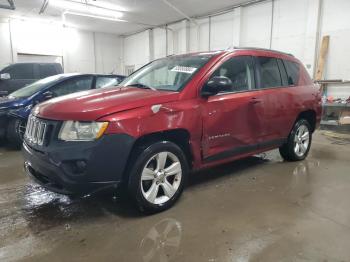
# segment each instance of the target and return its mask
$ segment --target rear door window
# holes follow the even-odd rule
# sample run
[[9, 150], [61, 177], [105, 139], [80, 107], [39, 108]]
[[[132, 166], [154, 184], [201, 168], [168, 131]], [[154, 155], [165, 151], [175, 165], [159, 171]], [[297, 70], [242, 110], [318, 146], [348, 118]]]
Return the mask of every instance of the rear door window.
[[288, 60], [284, 60], [283, 62], [285, 66], [287, 72], [288, 78], [288, 85], [298, 85], [300, 72], [300, 66], [299, 64]]
[[93, 77], [91, 76], [84, 76], [82, 77], [78, 77], [71, 79], [69, 79], [65, 81], [58, 84], [50, 89], [50, 90], [54, 95], [55, 96], [60, 96], [82, 91], [88, 90], [92, 88], [92, 83]]
[[3, 73], [9, 73], [11, 77], [11, 79], [35, 79], [34, 76], [34, 71], [33, 64], [15, 64], [5, 69]]
[[258, 72], [260, 76], [260, 88], [266, 88], [281, 87], [282, 85], [282, 81], [281, 76], [278, 65], [277, 59], [272, 57], [256, 57], [257, 63], [256, 62]]

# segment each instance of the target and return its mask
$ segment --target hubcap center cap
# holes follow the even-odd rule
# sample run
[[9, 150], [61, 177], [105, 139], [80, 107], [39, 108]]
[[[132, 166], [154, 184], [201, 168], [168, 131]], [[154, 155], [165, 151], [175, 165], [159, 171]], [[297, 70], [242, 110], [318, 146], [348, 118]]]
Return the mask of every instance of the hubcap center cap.
[[161, 170], [157, 172], [156, 175], [156, 181], [161, 183], [164, 182], [165, 175], [165, 171], [163, 170]]

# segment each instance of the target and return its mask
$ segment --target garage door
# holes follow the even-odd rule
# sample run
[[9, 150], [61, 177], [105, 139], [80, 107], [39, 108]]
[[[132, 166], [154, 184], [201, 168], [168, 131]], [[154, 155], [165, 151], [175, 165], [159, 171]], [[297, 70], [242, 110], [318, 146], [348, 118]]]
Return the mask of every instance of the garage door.
[[19, 62], [29, 62], [46, 63], [60, 63], [62, 66], [62, 57], [60, 56], [58, 56], [42, 55], [28, 54], [18, 53], [17, 56], [18, 59], [16, 60]]

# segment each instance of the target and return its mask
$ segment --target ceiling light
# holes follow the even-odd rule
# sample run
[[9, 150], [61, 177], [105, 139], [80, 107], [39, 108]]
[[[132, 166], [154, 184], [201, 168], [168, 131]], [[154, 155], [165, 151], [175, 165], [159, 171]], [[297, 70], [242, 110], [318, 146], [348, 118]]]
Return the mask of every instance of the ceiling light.
[[[121, 22], [127, 22], [124, 20], [120, 19], [111, 17], [101, 16], [91, 14], [83, 13], [72, 11], [65, 11], [63, 14], [64, 17], [67, 13], [68, 14], [74, 15], [87, 17], [99, 19], [112, 21]], [[66, 25], [66, 22], [63, 23]]]
[[123, 16], [123, 13], [119, 11], [114, 10], [105, 8], [105, 7], [93, 5], [89, 3], [87, 4], [82, 2], [63, 0], [52, 0], [48, 3], [51, 5], [65, 10], [66, 11], [75, 11], [80, 13], [81, 14], [88, 14], [92, 16], [102, 16], [111, 18], [115, 19], [119, 18]]

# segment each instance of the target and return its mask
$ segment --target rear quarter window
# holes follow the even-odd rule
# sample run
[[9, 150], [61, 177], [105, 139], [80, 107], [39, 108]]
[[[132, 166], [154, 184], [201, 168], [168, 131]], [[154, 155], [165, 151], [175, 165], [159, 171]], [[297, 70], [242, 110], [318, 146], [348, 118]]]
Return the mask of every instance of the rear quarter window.
[[288, 77], [288, 85], [298, 85], [299, 81], [300, 71], [300, 66], [298, 63], [287, 60], [283, 60], [283, 62], [285, 66]]

